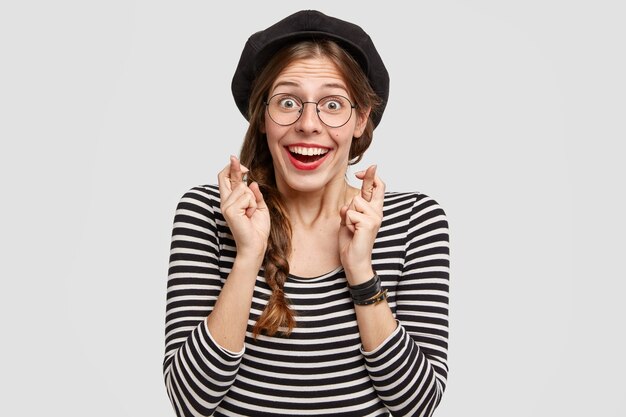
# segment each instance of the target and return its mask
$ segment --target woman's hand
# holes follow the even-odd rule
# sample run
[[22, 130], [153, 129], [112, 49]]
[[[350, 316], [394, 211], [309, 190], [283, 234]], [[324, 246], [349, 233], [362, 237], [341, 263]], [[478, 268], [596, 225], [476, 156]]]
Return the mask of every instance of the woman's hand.
[[385, 185], [376, 174], [376, 166], [372, 165], [365, 171], [356, 172], [355, 176], [363, 181], [360, 194], [354, 197], [350, 203], [340, 209], [341, 223], [339, 234], [340, 259], [345, 271], [350, 285], [357, 285], [370, 279], [373, 275], [373, 270], [371, 264], [371, 256], [375, 239], [382, 222]]
[[218, 175], [218, 180], [221, 202], [221, 210], [234, 238], [237, 248], [237, 256], [248, 256], [262, 259], [265, 253], [270, 230], [270, 217], [268, 209], [257, 183], [253, 182], [248, 186], [243, 179], [244, 174], [249, 171], [246, 167], [242, 166], [236, 157], [230, 156], [230, 163]]

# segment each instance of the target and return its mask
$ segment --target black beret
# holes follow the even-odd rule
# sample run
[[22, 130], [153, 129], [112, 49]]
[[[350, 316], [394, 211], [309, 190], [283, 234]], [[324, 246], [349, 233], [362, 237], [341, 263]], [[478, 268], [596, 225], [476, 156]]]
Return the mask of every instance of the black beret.
[[365, 73], [374, 91], [382, 101], [380, 108], [372, 117], [375, 127], [379, 124], [388, 99], [389, 89], [389, 76], [384, 64], [368, 34], [359, 26], [324, 14], [314, 10], [304, 10], [291, 15], [269, 27], [250, 36], [244, 47], [232, 81], [231, 88], [235, 101], [241, 113], [248, 119], [248, 103], [253, 81], [269, 60], [278, 50], [290, 44], [309, 39], [329, 39], [334, 41], [355, 58]]

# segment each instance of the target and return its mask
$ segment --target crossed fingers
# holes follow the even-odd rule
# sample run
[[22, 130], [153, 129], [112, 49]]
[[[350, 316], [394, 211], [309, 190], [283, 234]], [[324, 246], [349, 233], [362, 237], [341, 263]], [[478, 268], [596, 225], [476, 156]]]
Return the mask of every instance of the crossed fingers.
[[247, 184], [247, 175], [250, 169], [240, 164], [240, 161], [234, 156], [230, 156], [230, 162], [218, 175], [218, 182], [221, 194], [227, 196], [240, 184], [244, 183]]
[[341, 220], [341, 224], [347, 226], [353, 233], [355, 230], [355, 224], [360, 223], [362, 227], [378, 227], [382, 218], [382, 212], [384, 200], [385, 185], [382, 181], [376, 174], [376, 165], [372, 165], [365, 170], [355, 173], [356, 177], [363, 181], [359, 194], [353, 198], [349, 205], [344, 206], [340, 211]]
[[223, 209], [225, 210], [230, 206], [235, 205], [242, 208], [247, 216], [251, 217], [257, 207], [257, 203], [264, 203], [257, 184], [251, 184], [248, 188], [247, 183], [247, 176], [249, 169], [241, 164], [235, 156], [231, 156], [229, 164], [218, 174], [218, 182]]
[[362, 180], [362, 184], [360, 192], [360, 196], [366, 201], [372, 203], [373, 206], [382, 210], [384, 199], [385, 185], [381, 179], [376, 175], [377, 165], [372, 165], [365, 170], [355, 173], [356, 177]]

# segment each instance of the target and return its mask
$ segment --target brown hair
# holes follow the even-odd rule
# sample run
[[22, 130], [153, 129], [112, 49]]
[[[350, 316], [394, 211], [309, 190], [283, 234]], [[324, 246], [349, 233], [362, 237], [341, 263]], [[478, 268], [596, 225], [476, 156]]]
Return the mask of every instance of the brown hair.
[[264, 260], [265, 279], [272, 292], [267, 305], [257, 321], [253, 331], [255, 337], [262, 332], [269, 335], [275, 335], [281, 327], [287, 329], [285, 333], [289, 334], [296, 325], [295, 316], [284, 293], [284, 285], [289, 273], [289, 264], [287, 260], [291, 252], [291, 226], [285, 206], [276, 184], [272, 159], [267, 143], [266, 135], [262, 131], [265, 115], [265, 103], [271, 87], [277, 76], [287, 65], [297, 60], [321, 57], [329, 58], [339, 69], [348, 84], [348, 91], [356, 105], [356, 112], [371, 110], [366, 127], [361, 137], [353, 139], [349, 153], [349, 165], [359, 162], [372, 141], [374, 126], [372, 119], [381, 102], [372, 89], [366, 76], [357, 62], [342, 48], [332, 41], [327, 40], [303, 41], [286, 47], [272, 58], [255, 80], [249, 100], [248, 118], [250, 123], [244, 139], [240, 155], [241, 163], [250, 169], [249, 181], [257, 181], [269, 210], [271, 221], [270, 234]]

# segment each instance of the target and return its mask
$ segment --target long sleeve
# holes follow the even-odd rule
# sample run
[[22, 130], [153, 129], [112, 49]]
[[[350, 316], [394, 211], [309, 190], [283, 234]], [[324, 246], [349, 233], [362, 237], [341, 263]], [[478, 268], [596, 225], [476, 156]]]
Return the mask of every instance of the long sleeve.
[[417, 194], [410, 211], [404, 254], [404, 266], [396, 288], [390, 288], [390, 304], [398, 322], [398, 328], [373, 352], [363, 352], [366, 362], [366, 366], [379, 397], [394, 416], [431, 416], [440, 401], [446, 385], [447, 373], [449, 267], [449, 244], [448, 225], [445, 213], [435, 200], [422, 194]]
[[206, 318], [213, 308], [226, 277], [220, 276], [219, 263], [219, 239], [218, 228], [225, 223], [216, 214], [219, 208], [219, 195], [215, 187], [195, 187], [184, 194], [177, 206], [173, 226], [168, 277], [165, 335], [165, 355], [163, 365], [165, 385], [173, 407], [178, 416], [210, 416], [231, 386], [236, 377], [243, 352], [230, 352], [218, 346], [211, 336], [206, 324]]

